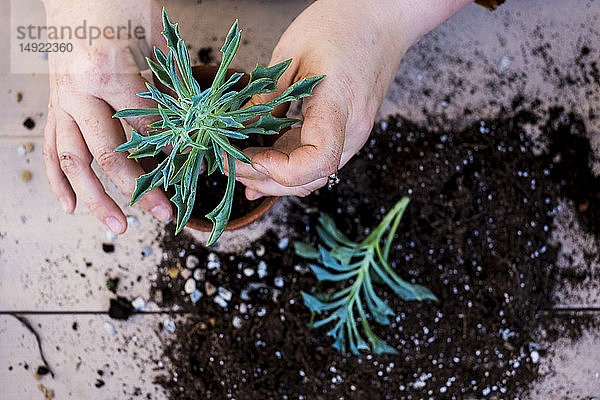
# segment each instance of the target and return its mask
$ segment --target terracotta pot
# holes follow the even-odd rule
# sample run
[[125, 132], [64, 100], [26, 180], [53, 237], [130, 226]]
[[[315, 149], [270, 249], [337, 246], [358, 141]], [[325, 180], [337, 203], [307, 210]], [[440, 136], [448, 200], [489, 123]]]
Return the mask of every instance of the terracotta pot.
[[[225, 230], [233, 230], [245, 227], [262, 217], [268, 210], [272, 208], [279, 198], [271, 196], [263, 199], [256, 208], [241, 217], [229, 221]], [[203, 89], [210, 86], [217, 71], [218, 67], [211, 65], [193, 66], [193, 75]], [[188, 221], [186, 227], [204, 232], [210, 232], [212, 229], [212, 223], [204, 217], [200, 218], [192, 215]], [[249, 78], [249, 74], [245, 74], [232, 88], [234, 90], [240, 90], [247, 85]], [[229, 69], [227, 73], [226, 79], [237, 71], [233, 69]], [[161, 85], [158, 79], [154, 79], [157, 85], [161, 90], [165, 90], [165, 87]], [[174, 216], [178, 211], [173, 204]], [[272, 136], [268, 138], [273, 141], [277, 138]]]

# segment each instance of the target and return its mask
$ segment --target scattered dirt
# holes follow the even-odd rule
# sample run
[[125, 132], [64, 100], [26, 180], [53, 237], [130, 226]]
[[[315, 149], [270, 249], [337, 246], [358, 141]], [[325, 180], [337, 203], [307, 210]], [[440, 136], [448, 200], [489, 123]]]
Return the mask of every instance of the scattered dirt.
[[110, 243], [103, 243], [102, 246], [103, 251], [106, 253], [113, 253], [115, 249], [115, 248], [114, 244]]
[[117, 296], [116, 298], [110, 299], [110, 306], [108, 312], [108, 314], [111, 318], [121, 320], [127, 320], [135, 311], [131, 303], [131, 301], [126, 298], [121, 296]]
[[213, 48], [211, 47], [202, 47], [198, 52], [198, 56], [200, 63], [205, 65], [207, 64], [211, 64], [215, 62], [215, 59], [213, 53]]
[[35, 128], [35, 121], [30, 117], [28, 117], [23, 123], [23, 124], [27, 129], [31, 130]]
[[[288, 238], [269, 233], [244, 254], [212, 254], [185, 234], [174, 237], [172, 225], [161, 240], [165, 259], [159, 267], [151, 296], [162, 306], [176, 304], [194, 315], [177, 325], [175, 336], [166, 344], [164, 356], [173, 368], [158, 381], [169, 390], [169, 399], [273, 399], [367, 399], [496, 397], [513, 398], [524, 395], [530, 383], [538, 376], [538, 358], [547, 354], [534, 333], [551, 327], [552, 292], [557, 278], [556, 263], [558, 249], [550, 245], [554, 216], [562, 211], [558, 200], [565, 197], [577, 204], [578, 218], [586, 229], [597, 234], [599, 181], [589, 172], [589, 146], [581, 118], [557, 108], [534, 112], [522, 111], [533, 106], [515, 101], [515, 110], [455, 131], [451, 122], [423, 127], [397, 116], [377, 125], [367, 145], [340, 173], [341, 182], [331, 190], [323, 189], [293, 205], [280, 223], [290, 227]], [[441, 301], [437, 302], [404, 302], [381, 287], [379, 293], [397, 314], [390, 326], [373, 325], [377, 333], [398, 350], [400, 355], [343, 356], [333, 349], [326, 329], [308, 330], [310, 314], [302, 302], [300, 291], [309, 291], [317, 282], [293, 251], [292, 241], [316, 242], [315, 228], [319, 210], [329, 213], [348, 236], [361, 239], [404, 194], [412, 198], [389, 257], [403, 279], [429, 287]], [[181, 269], [190, 253], [200, 260], [198, 278], [233, 292], [231, 300], [223, 302], [204, 295], [195, 305], [183, 290], [185, 280], [179, 275], [173, 279], [166, 273], [169, 268]], [[524, 133], [534, 125], [545, 140], [533, 144]]]

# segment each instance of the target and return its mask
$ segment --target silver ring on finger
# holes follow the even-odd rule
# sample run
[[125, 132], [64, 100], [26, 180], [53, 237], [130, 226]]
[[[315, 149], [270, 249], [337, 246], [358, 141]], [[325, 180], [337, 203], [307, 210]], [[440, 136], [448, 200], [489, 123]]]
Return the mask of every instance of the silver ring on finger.
[[336, 185], [340, 182], [337, 171], [336, 172], [328, 176], [327, 185], [328, 190], [330, 190]]

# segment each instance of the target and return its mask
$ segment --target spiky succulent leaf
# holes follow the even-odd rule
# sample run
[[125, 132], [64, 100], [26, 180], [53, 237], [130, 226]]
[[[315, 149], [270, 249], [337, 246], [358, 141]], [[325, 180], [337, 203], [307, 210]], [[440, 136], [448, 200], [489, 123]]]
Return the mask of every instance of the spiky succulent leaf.
[[[373, 318], [379, 324], [388, 325], [394, 313], [387, 303], [378, 296], [373, 285], [374, 278], [391, 289], [404, 300], [438, 300], [433, 293], [423, 286], [409, 283], [401, 279], [388, 263], [387, 259], [392, 240], [409, 201], [405, 196], [392, 208], [377, 227], [361, 243], [350, 240], [338, 229], [333, 220], [325, 214], [321, 214], [317, 233], [324, 246], [319, 245], [318, 250], [311, 246], [298, 242], [294, 243], [296, 255], [313, 260], [317, 259], [320, 265], [308, 264], [318, 280], [334, 282], [339, 290], [332, 294], [326, 295], [315, 290], [312, 294], [302, 293], [305, 305], [313, 312], [318, 314], [331, 310], [329, 315], [313, 323], [315, 328], [337, 321], [335, 327], [327, 333], [335, 339], [333, 347], [344, 353], [348, 347], [352, 353], [357, 355], [362, 351], [371, 349], [375, 354], [388, 353], [397, 353], [396, 349], [374, 334], [369, 324], [369, 319]], [[370, 345], [362, 337], [357, 325], [358, 319]], [[388, 235], [382, 252], [380, 243], [386, 230]], [[371, 317], [366, 314], [363, 304], [363, 299], [369, 312]]]
[[177, 208], [177, 233], [183, 228], [191, 215], [196, 197], [196, 187], [203, 160], [209, 175], [217, 171], [225, 172], [225, 154], [229, 165], [229, 175], [225, 195], [217, 207], [206, 216], [214, 223], [208, 244], [214, 243], [223, 232], [231, 214], [233, 191], [235, 184], [235, 160], [251, 163], [250, 159], [230, 141], [234, 140], [247, 139], [249, 134], [272, 134], [277, 133], [297, 122], [293, 119], [273, 117], [270, 113], [277, 104], [309, 95], [319, 79], [313, 78], [297, 82], [279, 96], [276, 102], [240, 108], [253, 96], [277, 90], [277, 82], [290, 64], [291, 59], [270, 67], [257, 66], [250, 75], [248, 84], [239, 91], [231, 90], [242, 77], [242, 73], [235, 73], [228, 77], [227, 72], [240, 43], [241, 36], [237, 20], [232, 25], [221, 49], [222, 60], [212, 84], [203, 90], [193, 76], [188, 49], [180, 34], [178, 25], [170, 20], [167, 11], [162, 9], [163, 33], [169, 50], [167, 54], [154, 47], [154, 60], [148, 59], [149, 66], [159, 81], [176, 94], [163, 92], [153, 84], [147, 83], [147, 91], [137, 95], [157, 102], [157, 108], [120, 110], [114, 117], [125, 118], [154, 116], [160, 120], [148, 124], [148, 137], [134, 131], [129, 141], [117, 147], [117, 151], [129, 151], [132, 158], [154, 156], [170, 145], [172, 151], [155, 170], [138, 178], [131, 204], [136, 202], [148, 191], [163, 185], [165, 189], [173, 187], [175, 194], [170, 198]]
[[280, 63], [270, 67], [265, 67], [257, 64], [255, 68], [250, 75], [250, 82], [257, 81], [263, 79], [267, 79], [270, 81], [270, 85], [265, 86], [265, 93], [277, 91], [277, 83], [282, 74], [287, 70], [293, 59], [289, 59]]

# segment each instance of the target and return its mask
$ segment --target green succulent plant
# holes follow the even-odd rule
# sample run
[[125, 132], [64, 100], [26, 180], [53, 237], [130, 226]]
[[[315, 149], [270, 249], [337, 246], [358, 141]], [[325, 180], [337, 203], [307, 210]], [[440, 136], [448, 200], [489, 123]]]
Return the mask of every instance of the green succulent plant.
[[[404, 300], [437, 300], [436, 296], [428, 289], [420, 285], [407, 283], [397, 275], [388, 261], [391, 244], [403, 214], [410, 200], [405, 196], [392, 208], [377, 227], [361, 242], [350, 241], [337, 227], [331, 217], [321, 213], [317, 233], [323, 245], [318, 244], [318, 249], [301, 242], [294, 242], [296, 254], [302, 257], [318, 261], [319, 265], [309, 264], [310, 268], [319, 281], [329, 281], [336, 284], [336, 292], [327, 294], [314, 290], [312, 294], [302, 292], [304, 302], [314, 315], [329, 311], [329, 316], [310, 324], [315, 328], [337, 321], [328, 334], [335, 339], [333, 347], [342, 352], [346, 352], [347, 344], [353, 354], [358, 355], [361, 350], [371, 350], [368, 344], [362, 337], [356, 324], [359, 318], [363, 330], [371, 344], [373, 353], [398, 353], [395, 349], [374, 333], [369, 324], [369, 318], [364, 306], [364, 302], [372, 318], [381, 325], [390, 325], [389, 317], [395, 315], [387, 303], [377, 296], [373, 285], [374, 281], [386, 285]], [[380, 242], [389, 227], [388, 233], [382, 248]]]
[[171, 200], [177, 207], [177, 220], [176, 233], [181, 231], [190, 217], [195, 203], [197, 180], [204, 160], [208, 176], [218, 170], [225, 175], [225, 162], [228, 166], [228, 178], [224, 197], [214, 210], [205, 216], [214, 224], [207, 245], [215, 243], [223, 232], [230, 218], [235, 184], [235, 160], [251, 164], [251, 160], [231, 143], [234, 139], [246, 139], [251, 134], [273, 135], [296, 123], [296, 119], [274, 117], [270, 112], [278, 105], [311, 95], [314, 88], [325, 76], [315, 76], [297, 81], [268, 103], [241, 108], [253, 95], [277, 92], [277, 82], [291, 63], [291, 59], [270, 67], [256, 66], [250, 75], [248, 84], [240, 91], [231, 90], [232, 86], [240, 80], [242, 73], [235, 73], [225, 81], [227, 71], [239, 46], [241, 34], [236, 20], [232, 26], [221, 49], [223, 54], [221, 63], [210, 87], [202, 88], [193, 76], [190, 58], [186, 45], [179, 34], [178, 25], [172, 23], [163, 8], [163, 33], [169, 49], [167, 56], [158, 48], [154, 48], [156, 62], [148, 58], [148, 63], [154, 74], [175, 96], [160, 90], [150, 83], [145, 84], [149, 91], [137, 94], [143, 98], [154, 99], [158, 107], [149, 109], [126, 109], [117, 112], [114, 117], [123, 118], [157, 116], [159, 120], [149, 125], [149, 130], [146, 136], [134, 131], [130, 140], [116, 148], [116, 151], [130, 151], [129, 158], [153, 157], [167, 146], [172, 146], [172, 151], [154, 170], [139, 177], [131, 201], [132, 205], [150, 190], [163, 186], [165, 190], [172, 185], [176, 191]]

